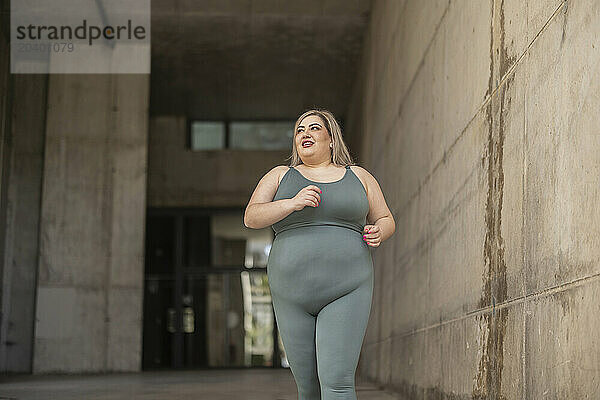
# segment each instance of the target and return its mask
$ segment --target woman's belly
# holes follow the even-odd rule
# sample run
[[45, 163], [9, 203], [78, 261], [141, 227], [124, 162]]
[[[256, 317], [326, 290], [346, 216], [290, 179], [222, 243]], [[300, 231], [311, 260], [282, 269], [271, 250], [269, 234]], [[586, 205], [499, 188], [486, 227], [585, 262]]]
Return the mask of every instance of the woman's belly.
[[373, 266], [370, 248], [363, 239], [361, 233], [347, 228], [329, 225], [319, 225], [290, 229], [279, 233], [274, 240], [267, 262], [267, 274], [272, 295], [305, 305], [308, 311], [315, 310], [356, 288], [367, 280], [373, 279]]

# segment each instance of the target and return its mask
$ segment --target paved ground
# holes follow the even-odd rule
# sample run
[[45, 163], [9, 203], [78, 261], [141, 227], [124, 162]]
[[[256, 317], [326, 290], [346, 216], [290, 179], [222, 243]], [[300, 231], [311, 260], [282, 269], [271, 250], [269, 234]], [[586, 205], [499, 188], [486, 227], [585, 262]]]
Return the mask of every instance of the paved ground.
[[[34, 375], [6, 376], [0, 377], [0, 400], [115, 400], [193, 400], [197, 399], [218, 400], [297, 400], [297, 390], [289, 369], [217, 369], [212, 370], [144, 372], [138, 373], [73, 375]], [[357, 379], [357, 395], [359, 400], [397, 400], [392, 394], [379, 390], [373, 385]]]

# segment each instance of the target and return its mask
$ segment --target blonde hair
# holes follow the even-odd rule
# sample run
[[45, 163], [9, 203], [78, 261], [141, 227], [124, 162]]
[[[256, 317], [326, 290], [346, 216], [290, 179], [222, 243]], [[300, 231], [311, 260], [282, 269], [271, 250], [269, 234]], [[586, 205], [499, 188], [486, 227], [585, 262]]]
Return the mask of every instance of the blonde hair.
[[301, 164], [302, 162], [298, 154], [295, 138], [299, 123], [306, 117], [312, 115], [317, 115], [322, 121], [332, 140], [333, 145], [330, 159], [333, 164], [340, 166], [354, 165], [354, 163], [348, 149], [343, 140], [341, 129], [335, 117], [330, 111], [323, 109], [311, 109], [301, 114], [296, 121], [294, 127], [292, 145], [292, 150], [290, 166], [295, 166]]

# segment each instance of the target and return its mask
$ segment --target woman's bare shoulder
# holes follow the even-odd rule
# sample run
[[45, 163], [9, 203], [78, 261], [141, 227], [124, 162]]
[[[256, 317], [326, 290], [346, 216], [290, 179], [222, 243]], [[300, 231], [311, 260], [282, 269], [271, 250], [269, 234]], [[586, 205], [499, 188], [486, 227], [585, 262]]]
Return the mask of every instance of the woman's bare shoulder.
[[365, 168], [359, 165], [351, 165], [350, 168], [356, 173], [362, 177], [366, 179], [373, 180], [375, 180], [375, 177]]
[[269, 172], [269, 173], [273, 173], [273, 175], [277, 177], [277, 185], [278, 183], [278, 186], [282, 179], [285, 174], [289, 169], [289, 166], [285, 165], [278, 165], [274, 167]]
[[365, 168], [359, 165], [351, 165], [350, 168], [357, 176], [362, 183], [365, 188], [365, 192], [369, 193], [369, 189], [370, 183], [371, 182], [375, 179]]
[[278, 188], [281, 179], [288, 167], [284, 165], [279, 165], [274, 167], [273, 167], [261, 177], [249, 201], [248, 206], [256, 202], [261, 203], [271, 201]]
[[268, 170], [260, 179], [258, 185], [259, 187], [268, 186], [277, 188], [280, 181], [283, 176], [288, 169], [287, 165], [277, 165]]

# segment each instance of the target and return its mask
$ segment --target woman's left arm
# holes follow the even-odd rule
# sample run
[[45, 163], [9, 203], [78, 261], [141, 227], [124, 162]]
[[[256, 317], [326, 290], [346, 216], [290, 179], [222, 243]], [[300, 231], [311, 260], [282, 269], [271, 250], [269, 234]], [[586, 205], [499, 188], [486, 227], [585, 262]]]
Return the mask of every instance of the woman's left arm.
[[378, 181], [365, 169], [361, 167], [362, 176], [365, 180], [367, 184], [366, 190], [369, 203], [369, 212], [367, 216], [367, 226], [366, 224], [363, 231], [364, 239], [370, 246], [375, 247], [379, 246], [382, 242], [388, 239], [395, 231], [395, 220], [386, 202]]

